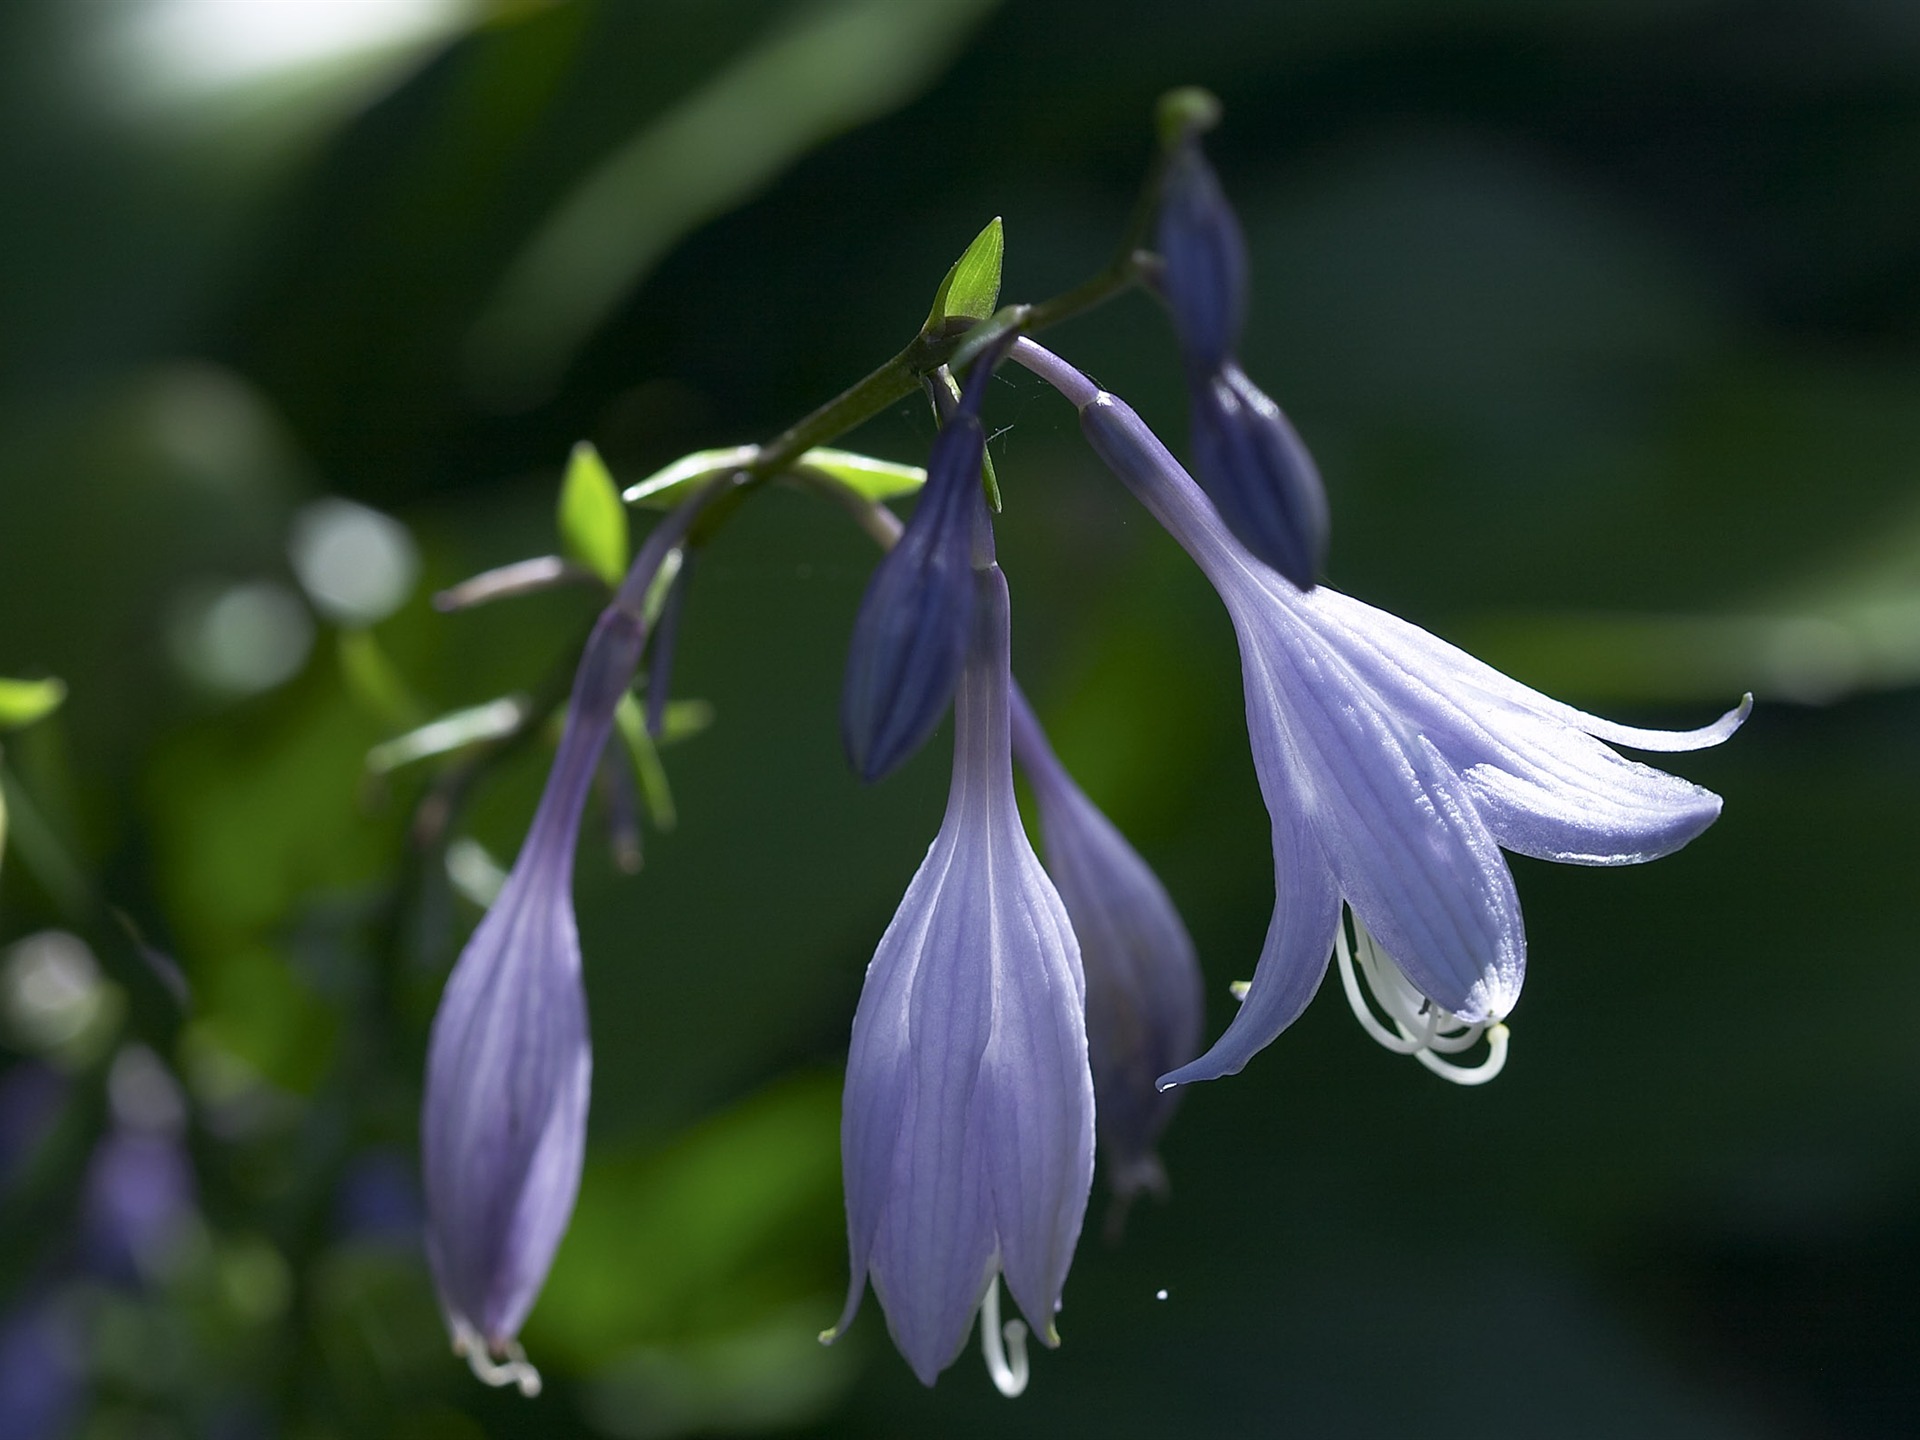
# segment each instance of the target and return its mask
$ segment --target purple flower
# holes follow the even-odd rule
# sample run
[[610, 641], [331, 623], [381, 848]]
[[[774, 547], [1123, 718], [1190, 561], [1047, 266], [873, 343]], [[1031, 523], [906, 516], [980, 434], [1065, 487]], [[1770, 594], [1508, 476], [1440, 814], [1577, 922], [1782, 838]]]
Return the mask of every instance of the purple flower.
[[[1129, 407], [1029, 341], [1014, 352], [1077, 404], [1089, 442], [1205, 571], [1227, 606], [1240, 641], [1254, 760], [1273, 826], [1277, 907], [1257, 969], [1233, 1024], [1205, 1056], [1161, 1078], [1168, 1085], [1234, 1073], [1296, 1018], [1316, 990], [1337, 940], [1355, 947], [1399, 1038], [1424, 1058], [1455, 1049], [1474, 1027], [1497, 1028], [1520, 994], [1526, 943], [1518, 903], [1502, 848], [1543, 859], [1590, 865], [1633, 864], [1675, 851], [1716, 819], [1722, 802], [1711, 791], [1620, 756], [1604, 742], [1663, 752], [1719, 744], [1745, 719], [1746, 703], [1699, 731], [1669, 732], [1618, 726], [1547, 698], [1404, 621], [1325, 588], [1304, 593], [1246, 552], [1186, 473]], [[1354, 946], [1339, 931], [1343, 901], [1355, 920]]]
[[1016, 688], [1011, 714], [1014, 749], [1037, 797], [1048, 872], [1061, 896], [1080, 947], [1086, 986], [1086, 1024], [1100, 1141], [1109, 1185], [1122, 1203], [1143, 1189], [1164, 1194], [1167, 1182], [1154, 1147], [1174, 1111], [1177, 1094], [1156, 1089], [1156, 1078], [1198, 1054], [1203, 1013], [1202, 982], [1191, 940], [1164, 887], [1111, 821], [1081, 791], [1054, 754], [1034, 714]]
[[984, 357], [974, 365], [957, 411], [948, 418], [932, 446], [922, 497], [899, 540], [874, 570], [855, 620], [842, 698], [842, 736], [849, 762], [864, 781], [877, 781], [906, 761], [930, 736], [951, 701], [967, 650], [974, 590], [972, 562], [975, 503], [980, 488], [985, 439], [978, 412], [995, 363]]
[[572, 1212], [582, 1169], [591, 1060], [580, 951], [571, 898], [575, 838], [602, 750], [639, 664], [646, 638], [645, 598], [654, 574], [721, 483], [716, 481], [655, 528], [589, 639], [579, 665], [557, 754], [525, 842], [497, 899], [478, 926], [450, 975], [430, 1036], [422, 1125], [428, 1255], [455, 1346], [482, 1380], [536, 1394], [541, 1382], [515, 1338], [544, 1281]]
[[869, 967], [854, 1023], [844, 1096], [842, 1142], [852, 1273], [846, 1309], [829, 1339], [850, 1324], [870, 1278], [895, 1342], [921, 1380], [930, 1385], [955, 1358], [983, 1304], [982, 1339], [1002, 1390], [1015, 1394], [1024, 1378], [1023, 1355], [1009, 1368], [999, 1350], [997, 1275], [1047, 1344], [1057, 1343], [1053, 1319], [1089, 1197], [1094, 1147], [1094, 1100], [1088, 1060], [1079, 951], [1064, 907], [1022, 831], [1010, 774], [1008, 601], [1004, 578], [992, 563], [976, 572], [973, 626], [957, 693], [954, 773], [946, 818]]
[[1189, 371], [1201, 373], [1217, 370], [1237, 349], [1244, 321], [1247, 291], [1247, 254], [1241, 226], [1195, 136], [1189, 132], [1173, 143], [1164, 160], [1155, 241], [1162, 263], [1159, 280]]
[[1279, 407], [1247, 377], [1235, 361], [1229, 360], [1212, 373], [1190, 381], [1193, 447], [1196, 467], [1216, 508], [1240, 542], [1300, 588], [1312, 588], [1321, 567], [1329, 536], [1329, 514], [1320, 475], [1308, 451]]
[[41, 1296], [28, 1297], [0, 1321], [0, 1440], [54, 1440], [71, 1433], [82, 1396], [81, 1338], [57, 1301]]

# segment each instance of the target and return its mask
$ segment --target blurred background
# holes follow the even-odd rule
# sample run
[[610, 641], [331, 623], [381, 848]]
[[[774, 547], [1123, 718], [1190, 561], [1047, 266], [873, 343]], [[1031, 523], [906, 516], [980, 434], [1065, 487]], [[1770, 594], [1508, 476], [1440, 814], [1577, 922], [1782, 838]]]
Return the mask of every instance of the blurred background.
[[[1882, 1437], [1920, 1434], [1920, 988], [1912, 921], [1920, 724], [1920, 9], [1903, 0], [1219, 0], [1079, 6], [1012, 0], [9, 0], [0, 37], [0, 675], [68, 687], [0, 692], [6, 833], [0, 912], [0, 1437], [905, 1435]], [[839, 1070], [862, 969], [942, 814], [946, 738], [873, 790], [846, 774], [835, 729], [844, 640], [873, 555], [837, 510], [777, 489], [746, 508], [705, 556], [689, 598], [675, 685], [712, 723], [663, 753], [678, 824], [647, 823], [644, 869], [623, 874], [591, 813], [577, 885], [597, 1055], [589, 1164], [576, 1220], [524, 1338], [549, 1383], [538, 1402], [482, 1389], [449, 1354], [420, 1252], [416, 1122], [425, 1031], [447, 969], [524, 829], [549, 753], [540, 737], [485, 765], [381, 747], [426, 719], [564, 681], [595, 599], [579, 588], [438, 615], [432, 591], [489, 566], [552, 551], [560, 470], [585, 438], [626, 484], [690, 449], [767, 438], [908, 340], [947, 266], [988, 218], [1006, 218], [1006, 299], [1040, 300], [1103, 264], [1133, 202], [1162, 89], [1211, 86], [1227, 108], [1211, 150], [1249, 229], [1256, 303], [1243, 359], [1315, 448], [1335, 506], [1331, 578], [1568, 700], [1643, 724], [1698, 725], [1752, 688], [1760, 704], [1736, 741], [1672, 766], [1727, 797], [1723, 821], [1676, 858], [1616, 873], [1515, 861], [1534, 957], [1505, 1075], [1483, 1091], [1456, 1090], [1364, 1039], [1334, 989], [1239, 1078], [1193, 1089], [1163, 1147], [1173, 1189], [1108, 1244], [1098, 1183], [1061, 1323], [1024, 1399], [1001, 1401], [971, 1354], [926, 1392], [892, 1351], [872, 1300], [840, 1346], [818, 1347], [846, 1283], [837, 1148]], [[1267, 925], [1273, 878], [1226, 617], [1200, 577], [1085, 454], [1066, 406], [1014, 375], [991, 396], [1018, 667], [1070, 767], [1161, 873], [1199, 942], [1216, 1034]], [[1048, 336], [1184, 444], [1180, 379], [1163, 317], [1135, 295]], [[913, 463], [932, 434], [924, 405], [903, 403], [850, 442]]]

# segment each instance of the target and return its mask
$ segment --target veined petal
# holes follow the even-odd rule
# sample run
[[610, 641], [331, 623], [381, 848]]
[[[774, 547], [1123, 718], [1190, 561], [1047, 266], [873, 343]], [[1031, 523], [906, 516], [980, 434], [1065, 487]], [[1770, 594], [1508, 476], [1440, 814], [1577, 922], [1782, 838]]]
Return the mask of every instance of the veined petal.
[[[1163, 1088], [1234, 1074], [1297, 1019], [1316, 992], [1327, 967], [1340, 914], [1340, 900], [1335, 881], [1308, 823], [1288, 767], [1262, 765], [1259, 770], [1263, 794], [1272, 819], [1276, 904], [1259, 961], [1239, 1011], [1221, 1037], [1202, 1057], [1159, 1078]], [[1256, 734], [1265, 729], [1264, 721], [1256, 723], [1250, 676], [1249, 717]], [[1268, 734], [1256, 742], [1256, 751], [1277, 741]]]
[[[1436, 746], [1465, 778], [1492, 833], [1504, 848], [1557, 862], [1606, 865], [1642, 862], [1675, 851], [1711, 824], [1720, 811], [1720, 797], [1683, 779], [1621, 757], [1592, 736], [1592, 730], [1605, 724], [1526, 688], [1412, 625], [1324, 587], [1296, 602], [1339, 647], [1381, 697]], [[1744, 706], [1699, 732], [1629, 731], [1669, 742], [1729, 734], [1746, 712]]]
[[1328, 592], [1323, 600], [1327, 617], [1366, 640], [1409, 672], [1424, 675], [1435, 687], [1444, 684], [1449, 691], [1504, 707], [1513, 707], [1574, 728], [1607, 743], [1650, 752], [1672, 753], [1712, 747], [1732, 737], [1752, 711], [1751, 694], [1711, 723], [1691, 730], [1675, 731], [1628, 726], [1600, 718], [1542, 694], [1418, 626], [1348, 596]]
[[512, 1340], [533, 1301], [572, 1211], [584, 1138], [590, 1053], [578, 947], [569, 898], [570, 865], [552, 863], [519, 864], [451, 975], [430, 1041], [423, 1137], [430, 1256], [449, 1317], [494, 1346]]
[[853, 1282], [842, 1326], [857, 1308], [862, 1274], [871, 1279], [897, 1345], [922, 1380], [930, 1384], [963, 1347], [977, 1309], [998, 1268], [1035, 1327], [1047, 1335], [1083, 1215], [1092, 1169], [1093, 1113], [1078, 953], [1063, 907], [1021, 830], [1011, 782], [1006, 589], [996, 566], [976, 573], [975, 621], [956, 700], [955, 771], [946, 820], [867, 973], [849, 1058], [843, 1132]]
[[1015, 753], [1032, 784], [1039, 808], [1047, 871], [1058, 890], [1080, 948], [1086, 991], [1086, 1033], [1096, 1101], [1097, 1128], [1109, 1186], [1122, 1199], [1142, 1189], [1165, 1190], [1166, 1180], [1154, 1150], [1157, 1138], [1170, 1120], [1178, 1098], [1155, 1089], [1158, 1076], [1193, 1058], [1199, 1047], [1203, 1010], [1202, 982], [1193, 944], [1166, 889], [1122, 834], [1075, 783], [1052, 750], [1036, 717], [1016, 690], [1012, 714]]

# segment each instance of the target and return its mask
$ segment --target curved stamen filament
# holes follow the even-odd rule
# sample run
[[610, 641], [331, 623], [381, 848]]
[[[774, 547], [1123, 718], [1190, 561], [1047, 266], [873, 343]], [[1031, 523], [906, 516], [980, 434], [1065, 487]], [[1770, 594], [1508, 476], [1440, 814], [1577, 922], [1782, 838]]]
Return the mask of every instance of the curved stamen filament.
[[542, 1392], [542, 1379], [538, 1370], [527, 1359], [523, 1349], [515, 1339], [504, 1342], [497, 1357], [476, 1333], [462, 1325], [456, 1333], [453, 1344], [454, 1353], [467, 1359], [472, 1374], [483, 1383], [494, 1387], [515, 1386], [525, 1398], [535, 1398]]
[[[1469, 1023], [1438, 1006], [1412, 986], [1391, 956], [1383, 950], [1351, 911], [1346, 911], [1335, 931], [1335, 952], [1343, 989], [1355, 1016], [1371, 1038], [1393, 1053], [1413, 1055], [1426, 1069], [1454, 1083], [1475, 1086], [1498, 1076], [1507, 1056], [1509, 1033], [1503, 1023]], [[1487, 1057], [1477, 1065], [1464, 1065], [1442, 1058], [1470, 1050], [1484, 1038], [1488, 1047]], [[1393, 1027], [1390, 1032], [1375, 1013], [1375, 1004]], [[1364, 991], [1357, 970], [1366, 976]]]
[[991, 1379], [1001, 1395], [1013, 1399], [1024, 1392], [1031, 1377], [1026, 1344], [1028, 1329], [1023, 1321], [1016, 1319], [1001, 1323], [1000, 1282], [997, 1272], [989, 1283], [982, 1303], [979, 1322], [983, 1356]]

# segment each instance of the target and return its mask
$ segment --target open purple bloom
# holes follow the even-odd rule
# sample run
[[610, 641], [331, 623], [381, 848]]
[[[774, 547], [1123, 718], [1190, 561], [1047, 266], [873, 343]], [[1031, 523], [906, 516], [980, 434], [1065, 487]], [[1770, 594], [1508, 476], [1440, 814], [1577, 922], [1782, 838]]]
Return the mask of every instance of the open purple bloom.
[[850, 1324], [870, 1278], [898, 1348], [927, 1385], [955, 1359], [983, 1302], [982, 1336], [1003, 1389], [1014, 1394], [1023, 1378], [1018, 1357], [1010, 1373], [999, 1351], [997, 1275], [1047, 1344], [1058, 1343], [1052, 1323], [1089, 1197], [1094, 1149], [1094, 1098], [1088, 1064], [1080, 954], [1062, 902], [1027, 841], [1010, 779], [1008, 593], [997, 566], [976, 571], [973, 627], [956, 698], [954, 775], [944, 822], [868, 969], [853, 1028], [843, 1108], [843, 1159], [852, 1273], [847, 1305], [833, 1335]]
[[993, 363], [976, 362], [957, 411], [947, 419], [932, 447], [922, 496], [899, 541], [874, 569], [855, 621], [842, 697], [842, 737], [849, 761], [862, 780], [878, 781], [912, 756], [937, 726], [953, 696], [967, 648], [973, 600], [972, 537], [986, 444], [978, 413]]
[[1503, 848], [1547, 860], [1590, 865], [1633, 864], [1675, 851], [1716, 819], [1722, 802], [1708, 790], [1617, 755], [1604, 741], [1644, 750], [1677, 751], [1717, 744], [1742, 723], [1746, 704], [1697, 731], [1670, 732], [1619, 726], [1553, 701], [1410, 624], [1324, 587], [1304, 593], [1246, 552], [1186, 472], [1130, 408], [1036, 345], [1014, 352], [1075, 402], [1092, 446], [1199, 564], [1224, 600], [1240, 641], [1255, 765], [1273, 825], [1277, 907], [1261, 958], [1237, 1019], [1205, 1056], [1161, 1078], [1168, 1085], [1233, 1074], [1298, 1016], [1324, 976], [1345, 903], [1355, 919], [1355, 946], [1389, 1017], [1427, 1025], [1449, 1047], [1472, 1027], [1497, 1025], [1518, 997], [1525, 964], [1525, 932]]
[[726, 480], [698, 493], [651, 533], [588, 641], [576, 674], [559, 748], [526, 839], [500, 893], [476, 929], [450, 975], [430, 1037], [422, 1121], [427, 1252], [455, 1345], [481, 1379], [537, 1394], [540, 1382], [515, 1338], [543, 1283], [574, 1206], [583, 1160], [591, 1059], [580, 950], [571, 897], [575, 836], [619, 704], [632, 682], [646, 643], [645, 596], [667, 555], [683, 540], [691, 520]]
[[1109, 1186], [1122, 1202], [1144, 1189], [1164, 1194], [1167, 1182], [1154, 1147], [1176, 1108], [1177, 1093], [1157, 1090], [1156, 1078], [1193, 1058], [1199, 1051], [1203, 1009], [1202, 981], [1191, 939], [1163, 885], [1111, 821], [1094, 805], [1059, 762], [1024, 697], [1016, 689], [1011, 713], [1014, 750], [1037, 798], [1048, 873], [1058, 889], [1080, 947], [1086, 987], [1086, 1024], [1100, 1143]]

